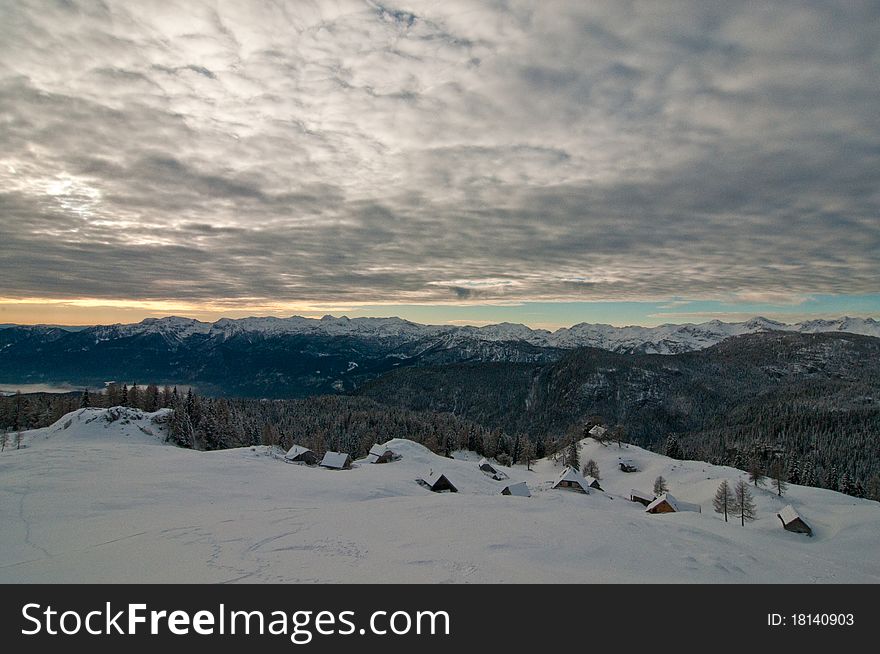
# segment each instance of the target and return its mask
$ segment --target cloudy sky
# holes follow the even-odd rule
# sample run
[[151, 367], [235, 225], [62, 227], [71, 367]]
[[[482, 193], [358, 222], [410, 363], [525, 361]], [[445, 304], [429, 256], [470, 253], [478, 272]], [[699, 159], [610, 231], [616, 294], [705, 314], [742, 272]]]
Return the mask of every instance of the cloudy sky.
[[0, 0], [0, 322], [95, 323], [177, 313], [199, 317], [305, 314], [396, 315], [433, 322], [513, 320], [544, 327], [586, 321], [653, 324], [717, 316], [880, 315], [880, 2], [846, 2], [466, 1], [116, 2]]

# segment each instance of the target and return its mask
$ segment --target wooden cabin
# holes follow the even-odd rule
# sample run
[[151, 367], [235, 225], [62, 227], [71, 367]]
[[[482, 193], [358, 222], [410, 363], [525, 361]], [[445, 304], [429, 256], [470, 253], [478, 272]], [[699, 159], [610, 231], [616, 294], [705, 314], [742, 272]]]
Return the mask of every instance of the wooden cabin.
[[700, 505], [683, 502], [678, 500], [668, 493], [664, 493], [652, 501], [646, 508], [646, 512], [654, 514], [688, 511], [701, 513], [701, 509]]
[[508, 475], [499, 469], [485, 458], [482, 458], [478, 464], [479, 469], [493, 479], [498, 481], [508, 479]]
[[338, 470], [346, 470], [351, 468], [352, 461], [349, 454], [340, 452], [332, 452], [328, 451], [323, 458], [320, 464], [321, 467]]
[[[562, 471], [562, 472], [552, 488], [556, 489], [559, 488], [588, 494], [591, 484], [580, 472], [570, 467]], [[590, 477], [589, 479], [596, 483], [594, 488], [598, 488], [598, 481]]]
[[309, 449], [299, 445], [293, 445], [284, 456], [285, 460], [294, 463], [302, 463], [308, 465], [316, 465], [318, 462], [317, 455]]
[[776, 514], [781, 521], [784, 529], [793, 532], [806, 534], [812, 537], [812, 529], [798, 514], [791, 505], [786, 505], [780, 512]]
[[517, 482], [519, 483], [508, 484], [501, 492], [502, 495], [523, 497], [531, 497], [530, 491], [526, 482]]
[[391, 450], [379, 445], [374, 445], [370, 450], [367, 456], [368, 462], [372, 464], [381, 464], [399, 461], [402, 457]]
[[443, 473], [432, 473], [425, 478], [416, 480], [419, 484], [424, 486], [433, 492], [450, 492], [454, 493], [458, 492], [456, 488]]
[[637, 502], [647, 507], [657, 498], [651, 493], [647, 493], [633, 489], [631, 489], [628, 499], [633, 502]]

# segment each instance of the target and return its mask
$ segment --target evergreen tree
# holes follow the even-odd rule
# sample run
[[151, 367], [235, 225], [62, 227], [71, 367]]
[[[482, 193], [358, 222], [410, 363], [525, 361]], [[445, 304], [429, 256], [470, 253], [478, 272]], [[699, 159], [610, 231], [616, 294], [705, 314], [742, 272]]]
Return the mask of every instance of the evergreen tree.
[[780, 459], [776, 459], [771, 466], [771, 475], [773, 488], [777, 491], [778, 496], [783, 496], [787, 489], [786, 476], [784, 462]]
[[832, 466], [826, 474], [824, 484], [826, 488], [833, 490], [838, 490], [838, 474], [836, 466]]
[[868, 480], [866, 492], [866, 497], [873, 500], [880, 501], [880, 474], [875, 474]]
[[87, 388], [82, 391], [80, 402], [80, 408], [87, 408], [91, 406], [91, 403], [88, 388]]
[[8, 431], [4, 428], [0, 434], [0, 452], [4, 451], [8, 443]]
[[114, 382], [111, 382], [106, 385], [106, 399], [108, 407], [121, 406], [121, 392], [118, 384]]
[[531, 470], [531, 463], [536, 459], [535, 452], [536, 451], [535, 444], [529, 439], [524, 437], [523, 454], [523, 458], [526, 462], [527, 470]]
[[749, 468], [749, 480], [753, 483], [755, 487], [762, 486], [766, 480], [760, 461], [756, 458], [751, 461]]
[[586, 463], [583, 468], [583, 474], [594, 478], [601, 481], [599, 467], [595, 460], [589, 459]]
[[788, 478], [788, 482], [795, 484], [801, 484], [800, 467], [797, 459], [793, 460], [789, 470]]
[[566, 464], [576, 470], [580, 469], [579, 458], [579, 442], [576, 437], [572, 438], [567, 450], [566, 460]]
[[676, 434], [670, 434], [667, 438], [665, 446], [665, 456], [675, 459], [682, 459], [682, 453]]
[[744, 480], [740, 479], [737, 483], [734, 492], [733, 514], [741, 519], [741, 525], [744, 526], [745, 522], [756, 519], [756, 508], [750, 491]]
[[713, 500], [714, 511], [718, 513], [723, 513], [725, 522], [728, 522], [728, 514], [733, 508], [735, 500], [734, 496], [730, 488], [727, 480], [723, 480], [717, 490]]
[[805, 486], [815, 486], [815, 476], [814, 469], [811, 462], [808, 460], [803, 463], [801, 474], [801, 484]]
[[129, 399], [128, 386], [124, 383], [122, 387], [120, 402], [121, 406], [127, 407], [131, 405], [129, 405]]
[[848, 472], [845, 471], [840, 481], [839, 488], [839, 492], [849, 495], [854, 495], [855, 488], [850, 477]]
[[854, 496], [860, 498], [866, 498], [866, 490], [862, 484], [861, 481], [857, 481], [855, 487]]
[[143, 408], [141, 405], [141, 396], [140, 389], [137, 383], [134, 383], [130, 389], [128, 395], [129, 405], [133, 408], [139, 409]]
[[160, 408], [160, 392], [158, 386], [155, 384], [149, 384], [146, 390], [146, 396], [144, 404], [145, 411], [154, 412]]
[[668, 492], [668, 488], [667, 483], [663, 476], [659, 476], [654, 480], [653, 490], [655, 497], [658, 497], [664, 493]]
[[162, 392], [161, 404], [161, 408], [167, 408], [171, 407], [172, 403], [172, 392], [170, 386], [165, 385]]

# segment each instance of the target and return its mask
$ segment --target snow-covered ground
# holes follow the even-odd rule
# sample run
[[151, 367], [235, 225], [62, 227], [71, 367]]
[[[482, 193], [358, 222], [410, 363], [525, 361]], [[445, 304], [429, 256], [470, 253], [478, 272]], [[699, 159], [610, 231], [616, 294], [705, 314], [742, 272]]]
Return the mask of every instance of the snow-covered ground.
[[[622, 449], [584, 440], [580, 461], [597, 460], [605, 491], [586, 495], [549, 488], [561, 469], [542, 459], [530, 472], [521, 467], [503, 468], [511, 480], [497, 483], [477, 469], [478, 456], [459, 452], [460, 460], [445, 459], [408, 440], [393, 440], [388, 445], [404, 459], [377, 466], [361, 461], [350, 471], [333, 471], [285, 463], [266, 446], [204, 453], [164, 445], [163, 414], [139, 414], [130, 410], [85, 409], [70, 414], [51, 427], [24, 433], [24, 448], [0, 453], [0, 582], [683, 582], [880, 582], [880, 504], [824, 490], [792, 486], [783, 500], [768, 490], [755, 491], [759, 520], [743, 527], [712, 512], [712, 497], [721, 478], [735, 482], [744, 472], [697, 462], [680, 462], [633, 447]], [[625, 500], [630, 487], [650, 492], [656, 475], [663, 474], [677, 499], [702, 505], [702, 513], [647, 515], [641, 505]], [[813, 538], [784, 531], [774, 513], [790, 502], [815, 530]], [[432, 471], [443, 471], [460, 492], [435, 494], [414, 482]], [[532, 491], [531, 498], [500, 496], [503, 485], [525, 479]], [[642, 471], [628, 474], [616, 469], [619, 455], [633, 460]]]

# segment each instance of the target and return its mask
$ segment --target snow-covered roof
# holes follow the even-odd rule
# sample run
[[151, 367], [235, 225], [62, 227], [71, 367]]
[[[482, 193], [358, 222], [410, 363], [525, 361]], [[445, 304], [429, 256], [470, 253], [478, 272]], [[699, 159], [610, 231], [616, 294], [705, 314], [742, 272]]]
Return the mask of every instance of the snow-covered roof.
[[526, 482], [517, 482], [519, 483], [508, 484], [505, 488], [511, 496], [531, 497], [530, 491]]
[[320, 466], [331, 468], [340, 469], [345, 468], [349, 455], [345, 453], [328, 451], [325, 454], [321, 462]]
[[799, 514], [795, 510], [791, 505], [787, 505], [779, 511], [778, 515], [785, 525], [787, 525], [800, 518]]
[[286, 452], [285, 458], [290, 459], [294, 459], [300, 456], [305, 453], [312, 452], [307, 448], [300, 445], [294, 445]]
[[635, 497], [653, 502], [655, 498], [654, 493], [648, 493], [634, 489], [630, 490], [631, 497]]
[[600, 425], [596, 425], [590, 429], [588, 433], [592, 436], [597, 437], [601, 437], [607, 432], [606, 428]]
[[599, 480], [591, 476], [585, 476], [584, 478], [588, 486], [599, 485], [598, 482]]
[[680, 511], [678, 501], [670, 493], [664, 493], [651, 502], [646, 508], [646, 511], [650, 511], [665, 502], [675, 511]]
[[428, 486], [432, 487], [442, 478], [440, 477], [446, 478], [447, 482], [454, 486], [449, 479], [444, 473], [440, 472], [433, 472], [428, 475], [424, 476], [422, 479]]
[[368, 454], [375, 456], [380, 457], [391, 450], [383, 445], [376, 444], [371, 447]]
[[489, 466], [492, 470], [496, 470], [496, 466], [490, 462], [489, 462], [485, 457], [480, 459], [478, 463], [478, 467], [482, 468], [485, 465]]
[[679, 500], [668, 493], [664, 493], [658, 497], [646, 507], [646, 512], [651, 510], [664, 502], [668, 503], [673, 510], [677, 512], [684, 511], [701, 512], [701, 505], [684, 502]]
[[571, 467], [567, 467], [560, 475], [554, 484], [553, 489], [563, 482], [570, 482], [578, 484], [586, 491], [588, 491], [590, 484], [581, 473]]

